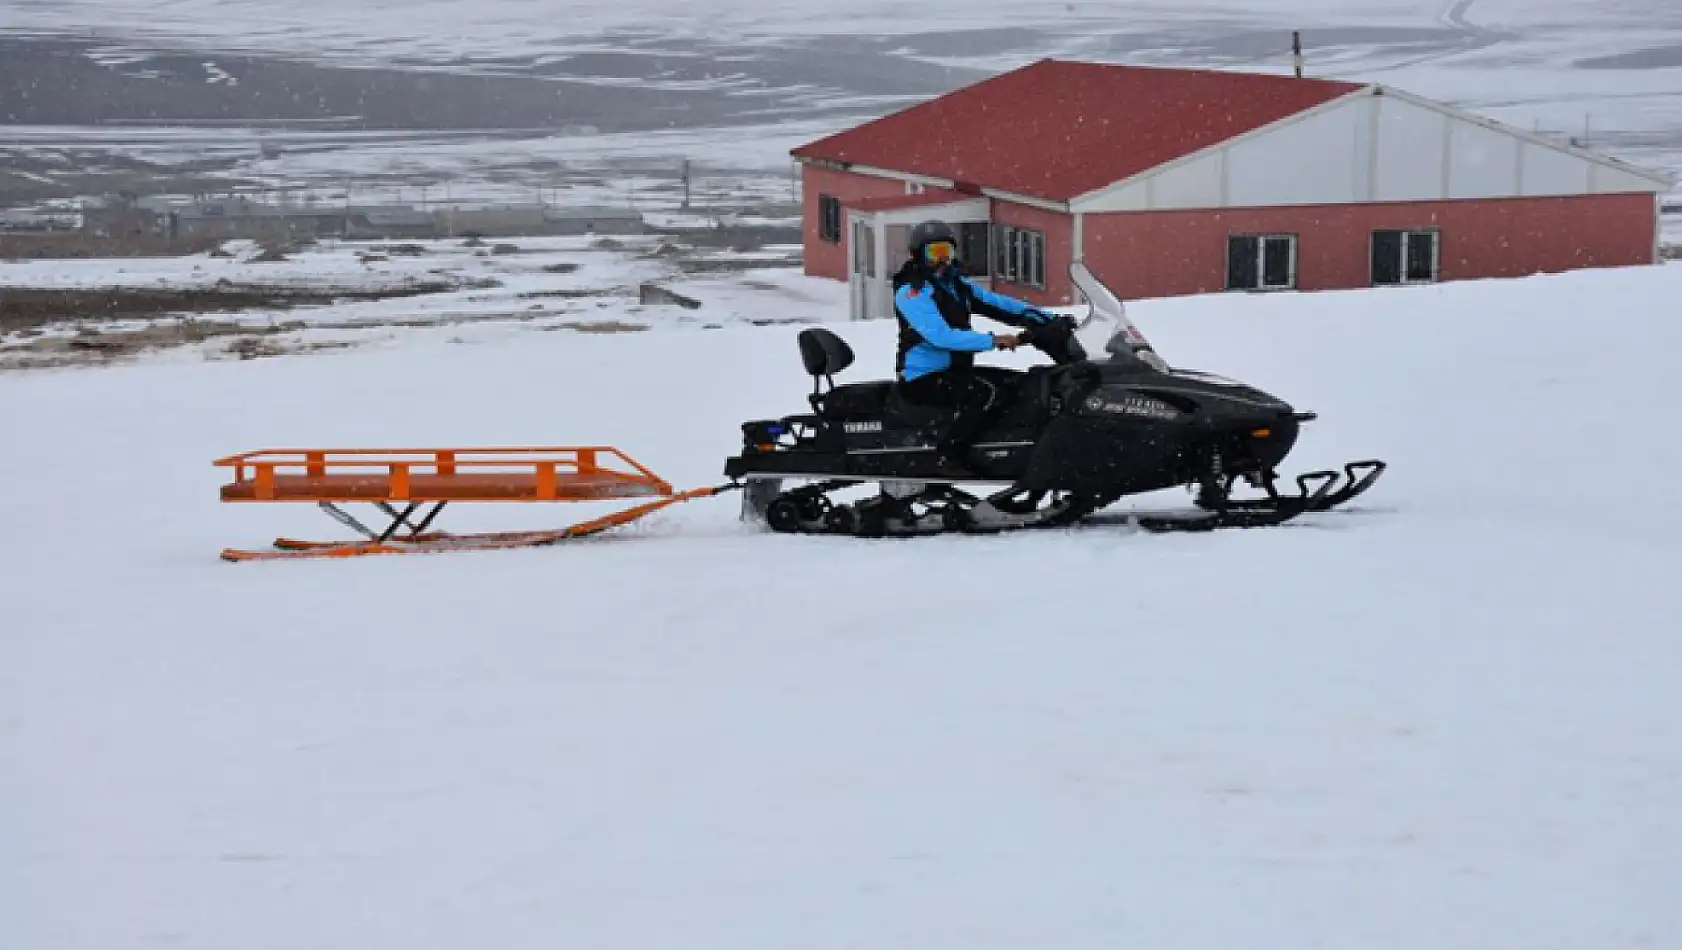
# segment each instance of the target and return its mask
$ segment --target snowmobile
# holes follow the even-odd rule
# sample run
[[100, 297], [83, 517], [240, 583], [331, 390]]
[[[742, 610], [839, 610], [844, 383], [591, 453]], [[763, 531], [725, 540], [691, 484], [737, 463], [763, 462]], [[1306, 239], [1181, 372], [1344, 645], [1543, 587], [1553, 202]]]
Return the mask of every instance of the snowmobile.
[[[1137, 513], [1130, 521], [1156, 532], [1269, 526], [1344, 504], [1369, 489], [1387, 466], [1373, 458], [1297, 476], [1294, 491], [1280, 491], [1278, 468], [1298, 439], [1300, 425], [1317, 417], [1265, 392], [1225, 377], [1170, 367], [1127, 317], [1121, 301], [1080, 262], [1069, 273], [1089, 304], [1084, 321], [1063, 315], [1028, 329], [1025, 342], [1052, 361], [1023, 371], [976, 367], [1013, 394], [1008, 409], [975, 441], [980, 471], [945, 468], [937, 460], [937, 446], [953, 410], [906, 402], [894, 380], [835, 385], [833, 377], [853, 363], [853, 351], [835, 332], [820, 328], [803, 329], [797, 339], [805, 370], [814, 378], [809, 413], [745, 422], [741, 453], [726, 460], [725, 475], [744, 483], [743, 514], [777, 531], [878, 537], [1071, 525], [1127, 496], [1184, 486], [1195, 494], [1194, 504], [1175, 510]], [[1090, 359], [1075, 332], [1099, 320], [1114, 324], [1103, 359]], [[840, 501], [835, 493], [874, 483], [878, 491], [857, 501]], [[1239, 482], [1249, 485], [1254, 497], [1233, 497]], [[792, 479], [807, 483], [784, 490]]]

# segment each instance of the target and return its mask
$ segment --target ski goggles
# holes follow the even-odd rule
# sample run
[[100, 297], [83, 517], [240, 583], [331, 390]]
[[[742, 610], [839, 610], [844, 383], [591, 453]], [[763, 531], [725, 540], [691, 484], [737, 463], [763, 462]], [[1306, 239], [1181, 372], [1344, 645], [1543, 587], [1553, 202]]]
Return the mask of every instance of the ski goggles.
[[938, 240], [924, 245], [923, 252], [924, 260], [930, 264], [946, 264], [956, 257], [956, 245], [950, 240]]

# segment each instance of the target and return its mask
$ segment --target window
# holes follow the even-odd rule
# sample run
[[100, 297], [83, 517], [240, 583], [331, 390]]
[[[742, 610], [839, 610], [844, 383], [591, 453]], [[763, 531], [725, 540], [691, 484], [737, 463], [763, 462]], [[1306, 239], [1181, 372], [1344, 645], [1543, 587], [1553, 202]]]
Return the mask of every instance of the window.
[[841, 204], [838, 198], [824, 194], [819, 195], [819, 236], [821, 240], [830, 243], [839, 243], [841, 236]]
[[993, 231], [994, 239], [993, 276], [1002, 281], [1039, 288], [1045, 287], [1045, 240], [1043, 232], [1009, 226], [996, 226]]
[[990, 225], [984, 223], [962, 223], [957, 226], [959, 241], [958, 256], [964, 263], [968, 272], [973, 276], [987, 276], [991, 274], [991, 256], [988, 252], [990, 233]]
[[1227, 278], [1226, 286], [1228, 290], [1259, 290], [1288, 289], [1296, 287], [1297, 235], [1232, 235], [1228, 239]]
[[1439, 233], [1434, 230], [1379, 230], [1372, 233], [1371, 256], [1371, 277], [1373, 285], [1390, 285], [1433, 282], [1438, 279], [1440, 254], [1439, 247]]

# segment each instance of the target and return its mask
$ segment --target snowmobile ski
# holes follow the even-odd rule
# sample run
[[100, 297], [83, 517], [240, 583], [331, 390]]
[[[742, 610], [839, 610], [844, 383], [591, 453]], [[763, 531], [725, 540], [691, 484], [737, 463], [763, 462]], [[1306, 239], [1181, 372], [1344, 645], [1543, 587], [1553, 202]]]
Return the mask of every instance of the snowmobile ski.
[[[1133, 515], [1132, 519], [1140, 528], [1153, 533], [1213, 531], [1221, 529], [1270, 527], [1283, 524], [1311, 511], [1324, 510], [1326, 501], [1337, 484], [1337, 474], [1333, 472], [1315, 472], [1298, 477], [1303, 492], [1296, 496], [1278, 496], [1246, 502], [1241, 506], [1179, 512], [1143, 512]], [[1309, 482], [1319, 480], [1317, 487], [1309, 488]]]
[[[1326, 511], [1345, 504], [1370, 489], [1387, 468], [1387, 463], [1374, 459], [1347, 463], [1343, 468], [1346, 478], [1341, 486], [1325, 494], [1309, 511]], [[1229, 510], [1266, 510], [1273, 506], [1273, 498], [1244, 499], [1210, 500], [1200, 497], [1197, 502], [1198, 506], [1207, 510], [1222, 508]]]

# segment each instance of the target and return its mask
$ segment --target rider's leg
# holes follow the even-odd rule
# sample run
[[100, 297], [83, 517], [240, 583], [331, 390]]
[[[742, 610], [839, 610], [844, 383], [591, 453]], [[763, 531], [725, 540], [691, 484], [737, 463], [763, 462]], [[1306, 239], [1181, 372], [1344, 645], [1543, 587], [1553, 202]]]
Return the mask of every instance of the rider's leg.
[[926, 375], [903, 385], [902, 392], [908, 401], [922, 404], [952, 407], [956, 410], [953, 420], [937, 448], [939, 462], [944, 467], [972, 469], [970, 450], [979, 434], [1008, 406], [1002, 386], [978, 373], [962, 370], [951, 370]]

